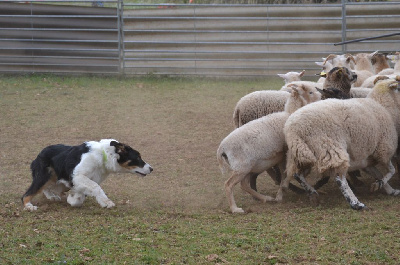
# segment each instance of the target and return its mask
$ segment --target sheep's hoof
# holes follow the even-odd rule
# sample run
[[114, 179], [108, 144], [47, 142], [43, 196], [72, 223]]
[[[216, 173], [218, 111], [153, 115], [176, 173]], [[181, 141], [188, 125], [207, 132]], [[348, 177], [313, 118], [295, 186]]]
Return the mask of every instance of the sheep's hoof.
[[383, 186], [383, 181], [379, 180], [378, 179], [375, 183], [371, 184], [370, 190], [371, 192], [375, 192], [382, 188]]
[[235, 207], [237, 208], [232, 208], [231, 211], [232, 209], [232, 213], [244, 213], [244, 210], [241, 208]]
[[319, 196], [317, 192], [313, 192], [309, 195], [309, 199], [312, 206], [318, 206], [319, 204]]
[[369, 208], [365, 206], [366, 205], [360, 202], [356, 202], [358, 203], [354, 203], [350, 204], [352, 209], [357, 210], [369, 210]]

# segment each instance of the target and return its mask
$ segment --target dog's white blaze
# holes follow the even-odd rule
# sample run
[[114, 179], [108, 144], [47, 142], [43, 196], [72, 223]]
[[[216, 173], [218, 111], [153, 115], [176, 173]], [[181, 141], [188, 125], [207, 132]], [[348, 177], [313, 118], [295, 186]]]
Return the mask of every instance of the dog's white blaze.
[[151, 173], [151, 167], [147, 162], [143, 168], [136, 167], [138, 168], [133, 169], [133, 172], [135, 172], [139, 173], [144, 174], [146, 175]]

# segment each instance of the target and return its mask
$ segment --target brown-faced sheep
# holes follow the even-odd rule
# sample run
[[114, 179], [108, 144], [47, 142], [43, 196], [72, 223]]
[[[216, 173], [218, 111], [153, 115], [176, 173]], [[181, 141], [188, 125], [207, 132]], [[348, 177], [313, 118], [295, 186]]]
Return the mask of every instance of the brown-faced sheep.
[[217, 151], [217, 159], [222, 172], [231, 171], [231, 176], [225, 183], [225, 189], [226, 193], [232, 213], [243, 212], [243, 209], [237, 207], [233, 194], [233, 187], [240, 182], [242, 189], [246, 191], [256, 198], [262, 201], [273, 201], [274, 198], [260, 194], [249, 186], [250, 177], [255, 174], [257, 175], [266, 170], [283, 162], [285, 156], [286, 146], [283, 131], [284, 124], [288, 117], [297, 109], [309, 103], [320, 99], [320, 94], [304, 86], [297, 87], [299, 88], [294, 88], [285, 106], [285, 111], [274, 113], [252, 121], [232, 131], [227, 137], [223, 139]]
[[400, 190], [395, 190], [387, 183], [394, 174], [394, 168], [390, 160], [395, 153], [397, 145], [400, 122], [400, 102], [399, 83], [395, 80], [389, 79], [377, 82], [377, 83], [367, 98], [343, 100], [331, 99], [311, 104], [298, 110], [289, 117], [284, 128], [285, 138], [288, 145], [287, 160], [287, 178], [282, 182], [276, 198], [277, 202], [282, 200], [282, 192], [287, 189], [289, 183], [294, 177], [313, 195], [317, 195], [316, 191], [305, 181], [304, 176], [308, 169], [315, 168], [321, 174], [335, 177], [341, 191], [353, 209], [362, 209], [366, 206], [359, 201], [350, 188], [346, 179], [347, 171], [361, 169], [372, 169], [376, 170], [375, 166], [380, 166], [389, 170], [382, 179], [372, 186], [373, 190], [383, 187], [388, 194], [399, 195]]
[[388, 58], [386, 55], [386, 54], [381, 53], [377, 53], [373, 55], [371, 59], [371, 62], [374, 68], [374, 73], [377, 74], [383, 70], [386, 69], [390, 68], [390, 66], [388, 62]]

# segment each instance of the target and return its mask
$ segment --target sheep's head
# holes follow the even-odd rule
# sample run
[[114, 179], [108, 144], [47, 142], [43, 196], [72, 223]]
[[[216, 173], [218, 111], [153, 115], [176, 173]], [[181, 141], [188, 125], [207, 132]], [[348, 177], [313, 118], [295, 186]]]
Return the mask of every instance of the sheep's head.
[[290, 84], [291, 91], [291, 95], [285, 106], [285, 111], [289, 113], [292, 113], [299, 108], [313, 102], [318, 101], [321, 99], [321, 95], [315, 88], [308, 85], [300, 84], [302, 85]]
[[[342, 85], [346, 84], [350, 84], [354, 83], [357, 79], [357, 75], [356, 74], [345, 67], [335, 67], [329, 71], [326, 75], [326, 80], [324, 84], [324, 88], [325, 86], [326, 88], [325, 83], [332, 85], [332, 83], [337, 84], [342, 83]], [[338, 88], [336, 84], [335, 86], [333, 87]]]
[[395, 64], [400, 58], [400, 53], [398, 52], [397, 51], [394, 55], [390, 55], [386, 56], [389, 57], [387, 58], [391, 60], [391, 62]]
[[303, 71], [299, 72], [289, 72], [285, 74], [276, 74], [280, 77], [284, 79], [285, 84], [287, 84], [294, 81], [301, 81], [301, 77], [304, 75], [305, 71], [304, 69]]
[[387, 62], [388, 58], [385, 54], [381, 53], [377, 53], [373, 55], [371, 59], [372, 64], [374, 65], [378, 63], [383, 63]]
[[383, 93], [391, 92], [399, 92], [400, 88], [400, 76], [396, 76], [395, 80], [391, 78], [389, 79], [378, 80], [375, 85], [373, 89], [376, 91]]

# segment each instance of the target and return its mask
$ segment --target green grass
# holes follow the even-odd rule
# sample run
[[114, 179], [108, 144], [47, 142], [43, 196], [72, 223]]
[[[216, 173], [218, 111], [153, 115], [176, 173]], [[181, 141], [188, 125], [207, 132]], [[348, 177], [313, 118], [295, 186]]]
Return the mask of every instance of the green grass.
[[[0, 264], [400, 264], [400, 206], [398, 197], [389, 197], [382, 193], [370, 194], [367, 187], [373, 180], [363, 177], [366, 187], [357, 189], [357, 197], [369, 207], [370, 211], [352, 211], [333, 182], [322, 188], [320, 206], [310, 207], [307, 197], [288, 192], [281, 204], [257, 202], [237, 187], [234, 195], [239, 206], [248, 212], [242, 215], [230, 215], [222, 184], [229, 176], [222, 176], [218, 168], [215, 155], [219, 143], [233, 128], [231, 119], [235, 103], [244, 95], [255, 90], [280, 88], [282, 81], [278, 79], [240, 80], [189, 78], [142, 78], [78, 77], [43, 75], [26, 76], [0, 76], [0, 193]], [[87, 140], [96, 140], [111, 136], [140, 150], [144, 159], [154, 167], [154, 172], [145, 178], [123, 174], [110, 176], [102, 185], [105, 192], [116, 204], [115, 208], [102, 210], [93, 198], [88, 198], [81, 208], [72, 208], [65, 202], [49, 202], [42, 196], [34, 197], [34, 204], [40, 208], [34, 213], [23, 211], [20, 198], [30, 184], [29, 164], [44, 146], [55, 143], [78, 144]], [[262, 193], [272, 195], [277, 191], [277, 186], [265, 176], [259, 178], [258, 188]], [[399, 187], [399, 177], [395, 175], [392, 186]]]

